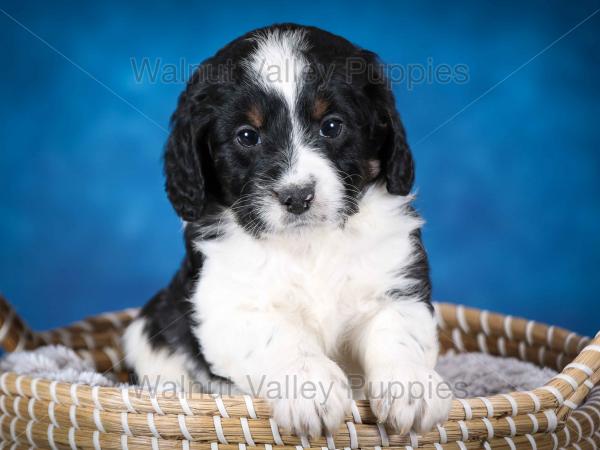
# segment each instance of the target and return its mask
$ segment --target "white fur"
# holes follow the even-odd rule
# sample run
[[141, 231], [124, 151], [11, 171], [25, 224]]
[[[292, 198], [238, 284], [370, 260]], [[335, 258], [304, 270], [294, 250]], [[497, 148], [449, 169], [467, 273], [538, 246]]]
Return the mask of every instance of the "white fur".
[[150, 338], [144, 330], [145, 322], [144, 318], [137, 318], [127, 328], [122, 339], [125, 355], [125, 361], [128, 366], [134, 368], [139, 378], [138, 384], [149, 389], [159, 391], [196, 391], [222, 393], [235, 393], [235, 390], [220, 381], [211, 380], [208, 373], [199, 371], [186, 355], [177, 352], [177, 349], [154, 349], [149, 342]]
[[145, 320], [141, 317], [130, 324], [126, 330], [123, 337], [123, 341], [126, 363], [131, 367], [135, 367], [136, 373], [141, 377], [147, 377], [146, 381], [143, 379], [138, 380], [140, 384], [148, 384], [152, 387], [157, 387], [157, 390], [161, 390], [170, 383], [174, 383], [183, 390], [186, 384], [181, 381], [189, 379], [186, 359], [184, 355], [175, 353], [171, 354], [166, 350], [156, 350], [152, 348], [149, 342], [149, 338], [144, 330]]
[[[382, 186], [373, 186], [366, 191], [360, 202], [360, 212], [350, 217], [344, 227], [324, 225], [269, 235], [262, 239], [253, 238], [230, 220], [225, 226], [225, 238], [195, 243], [205, 257], [202, 274], [192, 299], [197, 323], [201, 324], [194, 332], [200, 341], [206, 358], [215, 374], [229, 377], [242, 391], [268, 398], [272, 403], [276, 420], [300, 433], [320, 434], [322, 422], [328, 429], [335, 429], [348, 411], [350, 398], [341, 366], [348, 372], [361, 371], [373, 385], [369, 395], [382, 394], [381, 401], [372, 403], [378, 418], [404, 431], [415, 425], [429, 426], [445, 417], [450, 401], [433, 396], [422, 401], [411, 401], [408, 397], [392, 398], [396, 391], [385, 388], [391, 383], [410, 380], [428, 384], [440, 381], [433, 369], [438, 352], [435, 319], [419, 298], [396, 300], [388, 298], [389, 289], [405, 289], [413, 283], [402, 272], [414, 259], [414, 246], [410, 234], [423, 223], [406, 209], [411, 198], [389, 195]], [[312, 400], [302, 396], [269, 399], [268, 382], [281, 383], [290, 376], [301, 382], [311, 380], [325, 388], [331, 387], [330, 395], [317, 395]]]
[[304, 31], [300, 30], [288, 31], [273, 30], [255, 35], [253, 39], [257, 44], [257, 48], [246, 62], [247, 67], [257, 75], [257, 80], [268, 91], [276, 91], [282, 96], [291, 111], [295, 109], [298, 94], [301, 90], [306, 69], [308, 65], [301, 52], [308, 49], [304, 36]]
[[288, 170], [275, 185], [275, 190], [291, 185], [303, 186], [314, 182], [314, 199], [309, 210], [303, 213], [301, 217], [290, 215], [272, 195], [267, 195], [263, 201], [261, 215], [269, 230], [279, 232], [286, 228], [288, 224], [286, 219], [290, 216], [297, 225], [313, 224], [326, 222], [337, 226], [342, 219], [341, 213], [344, 206], [344, 187], [330, 161], [304, 144], [296, 146], [292, 156], [293, 161]]

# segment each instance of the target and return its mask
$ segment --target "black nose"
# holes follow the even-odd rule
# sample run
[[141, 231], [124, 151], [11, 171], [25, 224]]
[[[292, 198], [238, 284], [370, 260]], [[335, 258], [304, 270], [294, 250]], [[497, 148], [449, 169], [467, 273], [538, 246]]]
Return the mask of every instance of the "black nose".
[[311, 204], [314, 199], [315, 192], [314, 187], [314, 183], [307, 185], [298, 185], [290, 186], [280, 189], [275, 192], [281, 204], [285, 206], [289, 212], [298, 215], [302, 214], [309, 209]]

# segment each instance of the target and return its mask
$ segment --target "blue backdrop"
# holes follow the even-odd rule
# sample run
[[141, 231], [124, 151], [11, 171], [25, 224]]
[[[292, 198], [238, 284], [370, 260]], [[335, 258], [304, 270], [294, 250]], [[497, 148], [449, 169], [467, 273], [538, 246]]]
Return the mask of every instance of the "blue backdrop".
[[[379, 53], [386, 62], [414, 72], [412, 83], [400, 80], [394, 87], [417, 161], [418, 206], [428, 222], [423, 233], [433, 266], [434, 297], [531, 318], [590, 334], [600, 329], [600, 145], [600, 17], [598, 1], [473, 3], [439, 2], [262, 2], [199, 2], [129, 3], [113, 0], [91, 3], [1, 2], [0, 21], [0, 289], [35, 328], [53, 327], [97, 312], [140, 305], [168, 281], [183, 254], [179, 223], [164, 195], [160, 159], [169, 117], [190, 68], [248, 29], [284, 20], [320, 26]], [[443, 66], [467, 68], [466, 81], [418, 74]]]

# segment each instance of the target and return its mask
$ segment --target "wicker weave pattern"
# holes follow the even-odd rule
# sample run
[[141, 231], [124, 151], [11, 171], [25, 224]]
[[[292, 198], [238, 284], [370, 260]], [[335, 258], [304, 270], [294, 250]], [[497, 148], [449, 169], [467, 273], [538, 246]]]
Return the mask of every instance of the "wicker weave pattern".
[[[378, 450], [382, 447], [449, 449], [493, 448], [506, 449], [596, 448], [600, 443], [600, 388], [594, 388], [600, 382], [600, 337], [590, 340], [565, 330], [507, 316], [446, 304], [437, 304], [436, 309], [440, 324], [440, 339], [443, 350], [478, 351], [520, 358], [563, 371], [545, 385], [530, 392], [514, 392], [507, 395], [454, 400], [448, 422], [427, 433], [404, 435], [390, 434], [377, 422], [365, 400], [353, 403], [352, 413], [336, 433], [309, 442], [279, 429], [271, 418], [269, 404], [264, 400], [247, 396], [220, 397], [203, 394], [158, 395], [134, 389], [102, 388], [56, 382], [8, 373], [0, 374], [0, 439], [25, 447], [58, 448], [136, 448], [238, 450], [256, 446], [271, 450], [310, 448], [357, 448]], [[67, 327], [44, 333], [32, 333], [6, 301], [0, 297], [0, 344], [8, 351], [33, 348], [50, 343], [60, 343], [71, 347], [102, 371], [112, 370], [126, 380], [119, 341], [122, 331], [137, 313], [134, 309], [87, 319]]]

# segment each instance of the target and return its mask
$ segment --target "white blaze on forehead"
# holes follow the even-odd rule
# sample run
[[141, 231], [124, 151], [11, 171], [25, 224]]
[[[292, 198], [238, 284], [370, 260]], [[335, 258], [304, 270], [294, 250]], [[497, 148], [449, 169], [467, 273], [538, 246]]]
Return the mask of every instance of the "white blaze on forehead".
[[304, 73], [308, 64], [302, 53], [308, 49], [308, 45], [305, 39], [305, 32], [301, 30], [282, 30], [277, 29], [257, 34], [253, 39], [258, 44], [253, 54], [248, 58], [247, 63], [251, 70], [255, 72], [257, 81], [268, 91], [275, 91], [283, 97], [287, 104], [292, 115], [295, 110], [297, 98], [301, 91]]

